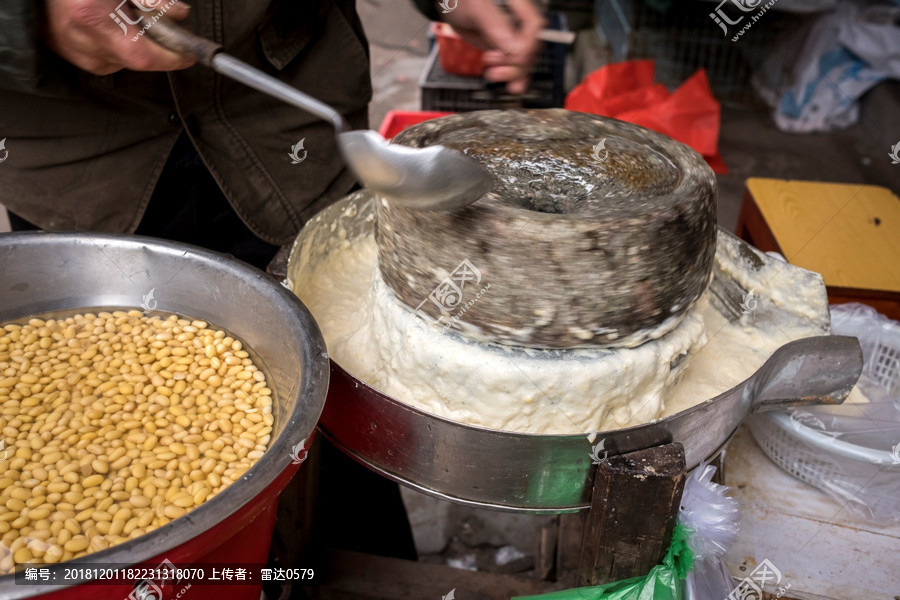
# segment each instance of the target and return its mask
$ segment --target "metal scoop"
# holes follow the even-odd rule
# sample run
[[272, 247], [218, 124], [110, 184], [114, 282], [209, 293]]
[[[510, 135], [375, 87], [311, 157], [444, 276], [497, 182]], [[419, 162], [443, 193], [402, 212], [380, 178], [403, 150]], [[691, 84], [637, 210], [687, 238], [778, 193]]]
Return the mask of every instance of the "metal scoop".
[[162, 17], [147, 30], [147, 35], [161, 45], [173, 51], [194, 57], [200, 63], [223, 75], [316, 115], [334, 126], [339, 149], [346, 164], [362, 184], [393, 202], [410, 208], [432, 210], [447, 210], [460, 208], [473, 202], [491, 190], [491, 179], [477, 162], [456, 151], [440, 146], [413, 148], [388, 143], [381, 135], [371, 130], [351, 130], [349, 125], [334, 108], [225, 53], [219, 44], [191, 33], [166, 17]]

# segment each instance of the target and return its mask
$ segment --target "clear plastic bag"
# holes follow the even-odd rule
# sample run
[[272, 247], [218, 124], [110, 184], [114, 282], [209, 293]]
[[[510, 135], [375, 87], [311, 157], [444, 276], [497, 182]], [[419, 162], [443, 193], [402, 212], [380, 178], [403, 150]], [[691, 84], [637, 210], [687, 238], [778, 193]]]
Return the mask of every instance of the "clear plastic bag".
[[829, 12], [819, 15], [811, 25], [785, 36], [770, 51], [762, 66], [753, 76], [753, 84], [763, 99], [773, 107], [775, 123], [781, 130], [804, 133], [838, 130], [848, 127], [859, 120], [860, 109], [858, 100], [872, 87], [884, 79], [900, 77], [900, 28], [893, 24], [900, 7], [860, 0], [840, 0]]
[[871, 402], [882, 402], [892, 397], [899, 412], [900, 410], [900, 324], [880, 314], [874, 308], [857, 302], [831, 306], [832, 333], [836, 335], [853, 335], [859, 339], [864, 358], [864, 369], [859, 385]]
[[737, 500], [728, 496], [729, 488], [712, 482], [716, 468], [702, 462], [686, 480], [678, 517], [667, 553], [662, 562], [651, 569], [648, 574], [606, 584], [565, 590], [537, 596], [516, 597], [512, 600], [722, 600], [733, 590], [733, 582], [721, 558], [733, 543], [739, 531], [739, 506]]
[[832, 306], [832, 333], [839, 335], [852, 335], [858, 337], [864, 356], [864, 367], [857, 388], [865, 398], [854, 398], [842, 405], [806, 407], [754, 416], [750, 421], [751, 431], [759, 444], [772, 460], [796, 477], [825, 491], [859, 517], [880, 524], [900, 524], [900, 324], [881, 315], [869, 306], [853, 303]]
[[740, 508], [738, 501], [729, 495], [730, 488], [711, 481], [717, 468], [703, 462], [693, 471], [685, 485], [680, 507], [679, 520], [684, 526], [693, 531], [688, 543], [695, 557], [693, 568], [687, 574], [684, 584], [685, 598], [689, 600], [721, 600], [727, 597], [734, 588], [734, 582], [722, 558], [735, 541], [739, 532]]

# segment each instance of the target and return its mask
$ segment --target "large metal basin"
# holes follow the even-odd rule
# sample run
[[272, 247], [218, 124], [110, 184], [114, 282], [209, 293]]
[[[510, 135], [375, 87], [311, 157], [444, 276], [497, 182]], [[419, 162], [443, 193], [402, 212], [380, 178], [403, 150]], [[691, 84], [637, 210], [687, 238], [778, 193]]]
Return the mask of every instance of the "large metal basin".
[[[139, 307], [143, 297], [153, 288], [157, 311], [178, 313], [210, 322], [243, 340], [261, 364], [274, 395], [274, 427], [268, 451], [241, 479], [189, 514], [134, 540], [64, 564], [71, 566], [90, 564], [156, 566], [163, 557], [180, 566], [201, 563], [266, 563], [278, 496], [300, 464], [292, 464], [291, 448], [305, 439], [308, 446], [324, 405], [328, 383], [328, 360], [320, 331], [303, 303], [268, 275], [227, 256], [186, 245], [135, 236], [38, 232], [0, 235], [0, 323], [36, 314], [73, 312], [77, 309]], [[12, 575], [0, 577], [0, 598], [126, 598], [131, 586], [109, 585], [45, 586], [16, 584]], [[189, 598], [259, 598], [260, 582], [250, 585], [192, 586]]]
[[[438, 417], [390, 397], [348, 373], [339, 363], [332, 361], [329, 397], [319, 428], [348, 455], [385, 476], [424, 493], [472, 506], [531, 513], [575, 512], [589, 507], [594, 466], [591, 456], [592, 444], [585, 435], [540, 435], [488, 429]], [[604, 440], [604, 450], [612, 456], [675, 441], [684, 444], [688, 469], [714, 454], [729, 438], [749, 413], [793, 405], [843, 402], [861, 373], [862, 355], [856, 338], [822, 335], [786, 343], [750, 378], [724, 393], [671, 416], [640, 426], [596, 433], [595, 441]], [[293, 247], [287, 270], [289, 281], [300, 282], [308, 276], [301, 270], [311, 269], [332, 250], [359, 236], [368, 235], [375, 226], [371, 195], [365, 191], [351, 195], [320, 213], [301, 231]], [[719, 238], [749, 270], [760, 268], [768, 258], [726, 232]], [[712, 290], [722, 297], [737, 294], [737, 303], [746, 290], [716, 267]], [[829, 328], [826, 310], [817, 329], [826, 334]], [[775, 318], [761, 305], [754, 318]], [[809, 277], [821, 284], [820, 276], [810, 273]], [[301, 259], [303, 252], [314, 253]]]

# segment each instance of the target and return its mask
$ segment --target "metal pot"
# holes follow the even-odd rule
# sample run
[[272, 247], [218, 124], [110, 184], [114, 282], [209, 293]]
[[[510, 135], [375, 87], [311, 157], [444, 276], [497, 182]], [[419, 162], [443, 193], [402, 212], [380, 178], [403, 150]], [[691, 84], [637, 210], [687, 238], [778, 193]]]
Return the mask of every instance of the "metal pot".
[[[324, 434], [349, 455], [383, 475], [426, 494], [474, 506], [532, 513], [574, 512], [589, 507], [594, 466], [590, 457], [591, 445], [584, 435], [537, 435], [494, 430], [441, 418], [417, 409], [384, 394], [364, 383], [332, 361], [329, 397], [319, 425]], [[747, 414], [791, 405], [841, 402], [849, 394], [862, 369], [862, 357], [856, 338], [819, 335], [783, 345], [752, 377], [728, 391], [677, 414], [643, 425], [596, 434], [610, 456], [675, 441], [684, 444], [689, 469], [711, 456], [730, 438]], [[371, 232], [375, 222], [370, 194], [363, 192], [354, 194], [323, 211], [302, 230], [294, 244], [287, 271], [289, 281], [302, 281], [304, 270], [333, 248]], [[759, 268], [765, 257], [730, 234], [725, 234], [729, 249], [750, 268]], [[742, 291], [726, 274], [716, 272], [713, 290], [723, 296]], [[827, 331], [827, 314], [821, 328]]]
[[[0, 323], [44, 313], [82, 312], [86, 308], [138, 307], [146, 294], [153, 289], [158, 311], [181, 314], [208, 321], [243, 340], [265, 372], [274, 398], [274, 426], [269, 450], [242, 478], [209, 501], [179, 519], [126, 543], [65, 563], [72, 567], [88, 565], [141, 565], [156, 567], [164, 557], [181, 567], [201, 563], [266, 563], [278, 496], [300, 464], [292, 464], [291, 448], [305, 440], [307, 448], [324, 405], [328, 384], [326, 347], [315, 322], [303, 304], [271, 277], [232, 258], [190, 246], [136, 236], [42, 233], [0, 234]], [[0, 577], [0, 597], [9, 599], [37, 596], [44, 598], [107, 598], [119, 600], [128, 596], [134, 585], [80, 585], [86, 580], [68, 582], [76, 587], [16, 584], [12, 575]], [[190, 598], [259, 598], [261, 582], [250, 585], [194, 586]]]

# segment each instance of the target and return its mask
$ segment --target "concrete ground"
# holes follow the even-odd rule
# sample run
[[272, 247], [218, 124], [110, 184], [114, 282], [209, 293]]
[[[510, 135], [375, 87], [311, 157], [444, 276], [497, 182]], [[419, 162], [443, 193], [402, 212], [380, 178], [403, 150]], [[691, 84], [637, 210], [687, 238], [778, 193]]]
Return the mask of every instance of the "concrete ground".
[[414, 8], [411, 0], [357, 0], [357, 6], [370, 43], [372, 77], [374, 93], [369, 112], [371, 128], [378, 129], [388, 110], [420, 110], [420, 95], [418, 81], [426, 63], [429, 47], [427, 34], [429, 23], [425, 17]]

